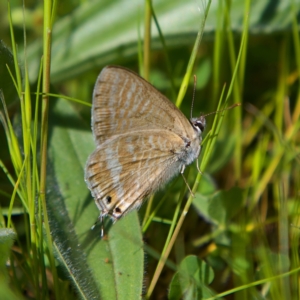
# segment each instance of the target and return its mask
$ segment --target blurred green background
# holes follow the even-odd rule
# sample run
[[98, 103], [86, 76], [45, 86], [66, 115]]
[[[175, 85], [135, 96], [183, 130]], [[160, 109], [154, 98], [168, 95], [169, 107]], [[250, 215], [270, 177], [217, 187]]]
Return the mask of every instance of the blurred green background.
[[[215, 111], [224, 85], [230, 85], [243, 31], [248, 23], [244, 65], [240, 69], [230, 101], [242, 103], [240, 120], [233, 111], [227, 112], [220, 134], [208, 166], [201, 181], [199, 189], [174, 248], [152, 295], [152, 299], [168, 299], [181, 299], [184, 288], [176, 290], [178, 278], [174, 270], [190, 253], [205, 261], [214, 269], [214, 280], [204, 283], [212, 289], [206, 293], [203, 281], [190, 284], [199, 298], [228, 290], [288, 271], [298, 266], [299, 210], [299, 81], [300, 60], [299, 35], [300, 1], [272, 0], [228, 1], [214, 0], [211, 4], [194, 70], [198, 79], [193, 115]], [[145, 4], [141, 1], [58, 1], [53, 33], [51, 75], [52, 92], [91, 102], [93, 86], [102, 67], [109, 64], [121, 65], [136, 71], [143, 69], [139, 62], [139, 40], [143, 38]], [[58, 241], [76, 239], [87, 242], [89, 250], [91, 239], [97, 239], [97, 233], [87, 233], [99, 213], [83, 181], [83, 169], [86, 158], [94, 148], [90, 127], [90, 107], [51, 98], [50, 117], [48, 198], [53, 202], [49, 206], [53, 232]], [[152, 21], [150, 69], [150, 82], [174, 103], [187, 66], [196, 36], [203, 18], [204, 0], [153, 1], [153, 8], [168, 48], [163, 48], [155, 23]], [[35, 90], [42, 50], [43, 3], [39, 1], [26, 1], [24, 21], [22, 1], [10, 1], [21, 71], [28, 67], [32, 91]], [[157, 215], [158, 219], [143, 234], [146, 250], [145, 267], [141, 254], [139, 263], [144, 271], [144, 278], [138, 278], [140, 291], [146, 293], [157, 263], [157, 253], [161, 252], [169, 230], [168, 220], [172, 219], [177, 197], [183, 187], [182, 179], [177, 179], [156, 194], [153, 206], [157, 205], [167, 192], [168, 200], [163, 203]], [[6, 1], [0, 4], [0, 28], [1, 35], [0, 84], [17, 136], [21, 137], [19, 100], [5, 64], [13, 68]], [[257, 288], [243, 289], [225, 299], [298, 299], [300, 294], [297, 274], [271, 283], [265, 282]], [[0, 199], [4, 217], [13, 190], [4, 172], [0, 172]], [[77, 265], [79, 272], [95, 279], [95, 299], [105, 288], [99, 282], [107, 275], [100, 269], [89, 260], [90, 250], [87, 261], [94, 275], [86, 275], [83, 271], [85, 265]], [[24, 214], [17, 201], [13, 220], [20, 242], [24, 241]], [[13, 173], [4, 131], [0, 128], [0, 157], [5, 166]], [[181, 110], [189, 117], [193, 88], [192, 77]], [[30, 298], [30, 287], [16, 283], [11, 285]], [[193, 166], [187, 174], [190, 183], [198, 173]], [[139, 213], [141, 221], [147, 208], [144, 204]], [[214, 117], [208, 117], [207, 133]], [[26, 28], [26, 46], [24, 51], [24, 24]], [[137, 218], [132, 230], [140, 223]], [[68, 235], [68, 227], [75, 231]], [[117, 257], [123, 251], [117, 248]], [[167, 56], [171, 67], [168, 72]], [[85, 216], [85, 206], [90, 211]], [[16, 246], [15, 251], [23, 252]]]

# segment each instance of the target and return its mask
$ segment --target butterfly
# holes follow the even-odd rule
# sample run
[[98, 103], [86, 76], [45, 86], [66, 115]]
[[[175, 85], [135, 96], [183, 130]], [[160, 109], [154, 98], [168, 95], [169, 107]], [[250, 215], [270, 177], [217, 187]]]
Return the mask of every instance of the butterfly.
[[92, 116], [92, 128], [96, 149], [88, 158], [85, 169], [85, 180], [100, 212], [100, 217], [109, 216], [115, 221], [131, 211], [139, 207], [148, 196], [152, 194], [175, 176], [184, 171], [185, 167], [198, 158], [201, 148], [201, 137], [206, 125], [206, 120], [204, 116], [188, 120], [182, 112], [153, 86], [134, 72], [119, 66], [106, 66], [101, 72], [97, 79], [93, 93]]

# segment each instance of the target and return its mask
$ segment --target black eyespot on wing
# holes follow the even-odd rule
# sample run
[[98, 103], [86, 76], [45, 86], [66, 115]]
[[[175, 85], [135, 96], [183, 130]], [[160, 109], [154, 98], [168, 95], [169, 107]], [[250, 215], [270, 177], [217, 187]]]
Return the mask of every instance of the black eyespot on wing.
[[106, 196], [106, 200], [107, 204], [110, 204], [111, 202], [111, 198], [112, 200], [111, 196]]
[[122, 212], [120, 208], [118, 207], [116, 207], [115, 210], [116, 213], [121, 213]]

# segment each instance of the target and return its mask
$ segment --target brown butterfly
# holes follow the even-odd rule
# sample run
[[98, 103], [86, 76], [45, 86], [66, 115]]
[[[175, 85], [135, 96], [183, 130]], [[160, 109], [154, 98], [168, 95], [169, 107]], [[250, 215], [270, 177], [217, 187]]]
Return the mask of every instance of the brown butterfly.
[[96, 82], [93, 95], [92, 116], [92, 126], [93, 134], [97, 149], [88, 157], [85, 170], [85, 180], [98, 207], [101, 212], [100, 217], [108, 215], [115, 221], [130, 211], [139, 207], [144, 199], [169, 181], [178, 174], [183, 172], [186, 166], [190, 164], [199, 156], [200, 150], [201, 136], [206, 124], [205, 117], [187, 119], [177, 107], [150, 84], [134, 72], [121, 67], [113, 66], [107, 66], [101, 72]]

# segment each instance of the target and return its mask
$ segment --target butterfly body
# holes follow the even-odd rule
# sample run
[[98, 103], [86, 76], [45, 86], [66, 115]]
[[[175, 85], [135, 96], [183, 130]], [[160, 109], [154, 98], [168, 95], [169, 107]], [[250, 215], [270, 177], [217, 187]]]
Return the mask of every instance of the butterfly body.
[[107, 66], [101, 72], [96, 82], [93, 95], [92, 120], [92, 126], [96, 149], [87, 160], [85, 172], [85, 180], [98, 207], [101, 212], [101, 216], [110, 215], [115, 221], [128, 212], [140, 206], [145, 198], [153, 193], [179, 173], [199, 156], [200, 150], [201, 134], [205, 127], [205, 117], [194, 118], [189, 121], [176, 106], [156, 90], [153, 86], [133, 72], [120, 67]]

